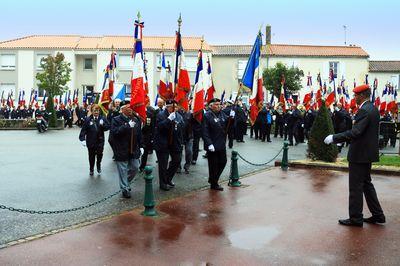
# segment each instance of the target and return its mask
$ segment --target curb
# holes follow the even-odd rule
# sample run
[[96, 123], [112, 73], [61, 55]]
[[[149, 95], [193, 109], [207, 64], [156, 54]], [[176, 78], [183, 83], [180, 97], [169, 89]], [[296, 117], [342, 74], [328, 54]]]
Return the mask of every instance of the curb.
[[[348, 167], [346, 166], [332, 165], [321, 163], [315, 162], [311, 163], [301, 162], [292, 161], [291, 163], [289, 160], [289, 167], [297, 168], [302, 169], [313, 169], [317, 168], [319, 169], [334, 170], [339, 171], [348, 172]], [[384, 169], [374, 168], [374, 165], [371, 170], [372, 175], [373, 174], [383, 175], [394, 176], [400, 176], [400, 171], [398, 170]], [[281, 161], [275, 161], [275, 166], [281, 166]]]

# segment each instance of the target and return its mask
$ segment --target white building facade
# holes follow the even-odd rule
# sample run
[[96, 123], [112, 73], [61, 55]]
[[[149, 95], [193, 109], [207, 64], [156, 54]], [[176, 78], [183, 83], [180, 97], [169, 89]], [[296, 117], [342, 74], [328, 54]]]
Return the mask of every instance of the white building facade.
[[[133, 65], [132, 50], [134, 39], [130, 36], [110, 36], [96, 37], [74, 36], [30, 36], [19, 39], [0, 42], [0, 95], [3, 90], [6, 96], [12, 90], [15, 100], [18, 96], [19, 91], [24, 90], [28, 94], [32, 88], [37, 90], [36, 74], [41, 71], [40, 64], [41, 59], [49, 55], [55, 56], [59, 51], [64, 54], [66, 62], [71, 63], [71, 79], [66, 86], [72, 91], [79, 88], [80, 99], [87, 92], [100, 93], [104, 80], [104, 70], [109, 63], [112, 51], [117, 52], [117, 83], [126, 84], [128, 94], [130, 90], [131, 73]], [[146, 61], [149, 90], [149, 96], [152, 101], [156, 97], [160, 71], [160, 50], [164, 51], [167, 63], [174, 73], [175, 61], [175, 37], [150, 37], [143, 38], [143, 43]], [[191, 84], [194, 85], [198, 56], [198, 50], [203, 46], [203, 63], [206, 70], [208, 59], [212, 61], [211, 47], [199, 37], [183, 37], [182, 40], [186, 58], [186, 66], [189, 72]]]

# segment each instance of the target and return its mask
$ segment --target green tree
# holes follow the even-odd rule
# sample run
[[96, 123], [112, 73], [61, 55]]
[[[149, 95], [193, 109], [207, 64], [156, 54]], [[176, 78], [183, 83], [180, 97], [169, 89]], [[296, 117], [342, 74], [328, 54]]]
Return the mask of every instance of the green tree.
[[70, 74], [72, 70], [70, 67], [70, 63], [64, 61], [65, 58], [63, 54], [58, 52], [56, 56], [54, 57], [50, 55], [46, 58], [42, 58], [40, 65], [43, 71], [36, 74], [36, 79], [39, 81], [38, 86], [40, 90], [45, 90], [48, 97], [47, 100], [46, 111], [50, 113], [50, 117], [49, 124], [50, 127], [55, 127], [57, 122], [56, 113], [54, 107], [54, 98], [58, 95], [62, 95], [68, 88], [66, 85], [69, 80], [70, 82]]
[[337, 160], [338, 150], [336, 144], [325, 145], [324, 140], [329, 134], [334, 134], [334, 132], [332, 120], [324, 101], [323, 101], [321, 107], [318, 112], [312, 127], [308, 144], [308, 157], [314, 160], [320, 160], [328, 162], [333, 162]]
[[288, 68], [287, 66], [282, 63], [278, 62], [273, 68], [268, 68], [264, 69], [263, 74], [263, 85], [269, 92], [273, 92], [276, 97], [279, 97], [281, 90], [281, 83], [282, 75], [284, 75], [285, 79], [286, 88], [288, 93], [294, 93], [298, 91], [302, 88], [301, 79], [304, 75], [303, 71], [296, 67], [292, 67]]

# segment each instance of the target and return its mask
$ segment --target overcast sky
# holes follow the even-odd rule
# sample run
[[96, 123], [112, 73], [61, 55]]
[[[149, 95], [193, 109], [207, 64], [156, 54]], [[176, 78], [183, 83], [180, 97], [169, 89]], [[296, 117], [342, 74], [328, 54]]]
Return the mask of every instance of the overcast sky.
[[112, 35], [130, 35], [133, 31], [133, 20], [139, 10], [145, 23], [144, 35], [173, 36], [177, 26], [176, 21], [180, 11], [183, 19], [182, 36], [205, 36], [206, 41], [211, 44], [253, 44], [260, 25], [271, 24], [273, 34], [272, 43], [327, 45], [343, 45], [345, 40], [343, 25], [347, 25], [347, 44], [361, 45], [370, 55], [371, 59], [380, 60], [400, 60], [400, 0], [363, 1], [359, 0], [340, 0], [330, 1], [304, 0], [300, 1], [278, 0], [274, 1], [268, 0], [204, 0], [200, 1], [156, 0], [51, 0], [2, 0], [0, 4], [1, 16], [0, 40], [6, 40], [28, 35], [47, 34]]

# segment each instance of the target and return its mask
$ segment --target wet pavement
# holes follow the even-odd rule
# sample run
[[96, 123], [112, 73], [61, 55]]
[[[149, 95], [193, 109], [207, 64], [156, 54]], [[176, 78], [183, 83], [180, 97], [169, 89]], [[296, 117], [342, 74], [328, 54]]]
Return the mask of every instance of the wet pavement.
[[[60, 131], [49, 131], [44, 134], [40, 134], [36, 131], [0, 131], [0, 204], [20, 208], [39, 210], [59, 210], [82, 206], [94, 202], [119, 190], [118, 183], [118, 175], [115, 163], [111, 159], [111, 150], [108, 144], [105, 145], [101, 176], [95, 174], [92, 178], [88, 174], [87, 149], [82, 147], [78, 139], [79, 129], [74, 128]], [[84, 210], [64, 214], [50, 215], [33, 215], [0, 210], [0, 245], [19, 239], [42, 233], [98, 218], [119, 213], [142, 205], [143, 201], [144, 180], [142, 175], [138, 175], [133, 186], [133, 197], [129, 200], [124, 200], [118, 195], [103, 203]], [[157, 202], [186, 194], [207, 186], [208, 172], [207, 160], [201, 157], [205, 153], [201, 152], [196, 165], [192, 166], [189, 175], [179, 174], [174, 177], [176, 188], [169, 192], [159, 192], [158, 187], [158, 170], [155, 161], [155, 153], [149, 157], [149, 164], [154, 165], [155, 195]], [[282, 139], [278, 138], [271, 143], [264, 143], [245, 137], [246, 143], [234, 143], [234, 148], [247, 159], [256, 163], [268, 162], [282, 147]], [[289, 149], [289, 159], [303, 159], [306, 155], [306, 143]], [[255, 167], [239, 160], [239, 170], [241, 175], [272, 166], [274, 162], [262, 167]], [[226, 180], [229, 174], [230, 158], [230, 150], [228, 150], [228, 163], [221, 178]]]
[[[158, 207], [160, 218], [148, 218], [140, 215], [140, 208], [96, 224], [64, 232], [38, 240], [0, 250], [0, 265], [269, 265], [273, 264], [284, 265], [399, 265], [400, 219], [400, 177], [373, 176], [374, 183], [388, 222], [385, 226], [365, 224], [363, 228], [344, 227], [337, 224], [338, 219], [347, 217], [348, 178], [346, 173], [341, 172], [317, 170], [291, 170], [284, 172], [277, 167], [242, 179], [243, 186], [239, 188], [225, 188], [224, 192], [205, 190], [194, 192], [186, 196], [162, 202]], [[364, 215], [369, 215], [366, 209]]]

